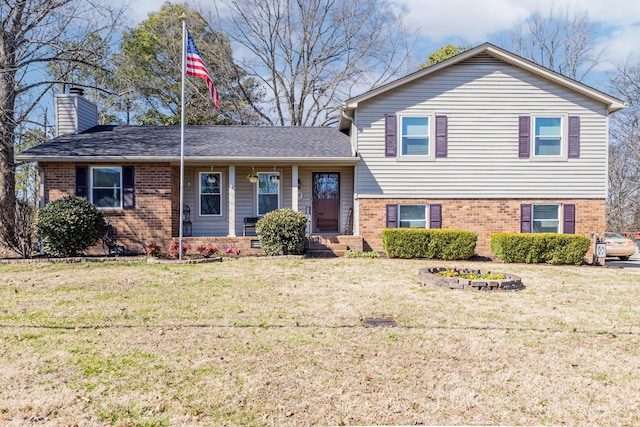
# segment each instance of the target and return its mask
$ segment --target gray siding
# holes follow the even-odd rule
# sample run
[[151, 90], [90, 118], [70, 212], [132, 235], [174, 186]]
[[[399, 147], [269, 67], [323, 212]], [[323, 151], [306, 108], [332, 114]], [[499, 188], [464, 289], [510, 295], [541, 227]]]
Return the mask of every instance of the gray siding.
[[[607, 163], [608, 129], [607, 106], [538, 76], [484, 55], [457, 64], [359, 104], [356, 115], [358, 150], [361, 157], [357, 177], [359, 197], [516, 198], [554, 197], [605, 198], [607, 188]], [[448, 115], [448, 157], [427, 161], [409, 161], [384, 156], [384, 115], [399, 111], [421, 112]], [[580, 158], [563, 161], [541, 161], [518, 158], [518, 116], [538, 113], [578, 115], [581, 120], [581, 139]]]
[[228, 173], [227, 168], [215, 168], [214, 172], [222, 174], [222, 185], [221, 216], [204, 216], [200, 215], [199, 185], [199, 172], [211, 172], [210, 167], [185, 167], [184, 183], [185, 191], [184, 204], [188, 205], [191, 211], [192, 233], [193, 236], [228, 236], [228, 216], [227, 201], [228, 193], [227, 189], [228, 185]]
[[349, 210], [353, 207], [353, 180], [354, 176], [352, 167], [312, 166], [299, 167], [300, 190], [303, 194], [303, 198], [299, 202], [299, 211], [304, 213], [311, 212], [312, 208], [312, 176], [313, 172], [336, 172], [340, 173], [340, 203], [339, 232], [343, 234]]
[[[185, 190], [184, 202], [191, 210], [192, 236], [226, 236], [228, 232], [228, 166], [214, 166], [214, 172], [221, 172], [223, 182], [221, 216], [200, 216], [199, 211], [199, 172], [209, 172], [212, 168], [204, 166], [199, 167], [187, 166], [185, 170], [184, 180]], [[312, 206], [312, 172], [336, 172], [340, 173], [341, 200], [339, 226], [343, 233], [349, 209], [353, 207], [353, 167], [313, 166], [300, 166], [299, 171], [300, 184], [299, 189], [303, 194], [303, 198], [298, 202], [298, 210], [304, 213], [310, 212]], [[237, 165], [235, 186], [236, 194], [236, 227], [235, 232], [237, 236], [242, 236], [244, 217], [257, 217], [257, 203], [256, 184], [250, 183], [246, 177], [252, 171], [250, 166]], [[292, 187], [291, 183], [292, 171], [291, 166], [277, 166], [276, 171], [280, 172], [281, 208], [292, 208]], [[273, 165], [263, 167], [256, 165], [254, 169], [256, 173], [273, 171]]]
[[55, 97], [56, 119], [56, 136], [68, 134], [77, 134], [93, 127], [98, 124], [97, 106], [78, 95], [72, 95], [62, 94]]

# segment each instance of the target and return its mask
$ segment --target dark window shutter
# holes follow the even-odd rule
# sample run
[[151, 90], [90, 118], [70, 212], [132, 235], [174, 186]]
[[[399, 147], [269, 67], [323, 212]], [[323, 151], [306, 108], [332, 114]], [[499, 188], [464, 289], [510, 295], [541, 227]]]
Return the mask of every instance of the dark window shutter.
[[519, 147], [519, 158], [530, 158], [530, 148], [531, 144], [530, 133], [530, 116], [519, 116], [519, 131], [518, 135]]
[[396, 204], [387, 204], [386, 207], [386, 227], [389, 228], [397, 228], [397, 221], [398, 205]]
[[397, 140], [396, 136], [397, 126], [397, 120], [395, 115], [385, 115], [385, 157], [395, 157], [397, 153]]
[[446, 115], [437, 115], [435, 118], [436, 121], [435, 126], [436, 146], [436, 150], [435, 157], [447, 157], [448, 147], [448, 119]]
[[442, 220], [441, 216], [442, 212], [442, 208], [441, 204], [429, 204], [429, 228], [435, 229], [434, 228], [438, 229], [442, 228]]
[[134, 166], [123, 166], [122, 169], [123, 196], [123, 209], [135, 209], [134, 172]]
[[532, 204], [521, 204], [521, 233], [532, 233]]
[[575, 204], [564, 204], [563, 207], [563, 234], [575, 234]]
[[89, 182], [88, 167], [86, 166], [75, 166], [75, 195], [89, 200], [88, 193]]
[[568, 158], [580, 158], [580, 116], [568, 116]]

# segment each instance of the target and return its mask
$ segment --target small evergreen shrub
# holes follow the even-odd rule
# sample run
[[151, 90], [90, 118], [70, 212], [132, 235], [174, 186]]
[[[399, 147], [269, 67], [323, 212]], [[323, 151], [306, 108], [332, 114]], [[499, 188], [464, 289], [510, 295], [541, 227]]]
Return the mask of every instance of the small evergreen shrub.
[[36, 223], [36, 230], [42, 241], [44, 249], [49, 253], [56, 256], [76, 256], [81, 254], [96, 243], [106, 234], [106, 223], [103, 213], [87, 200], [76, 196], [67, 196], [49, 203], [38, 212]]
[[387, 228], [382, 231], [382, 239], [384, 251], [391, 258], [427, 258], [449, 260], [470, 259], [474, 254], [478, 234], [465, 230], [423, 229], [411, 228]]
[[548, 233], [496, 233], [491, 236], [491, 251], [498, 258], [505, 262], [514, 263], [546, 263], [558, 265], [580, 265], [583, 261], [591, 243], [587, 237], [581, 235]]
[[295, 211], [291, 209], [278, 209], [268, 213], [259, 219], [256, 225], [256, 232], [263, 248], [266, 254], [272, 256], [278, 255], [303, 254], [305, 250], [305, 233], [307, 222], [307, 218], [303, 213]]

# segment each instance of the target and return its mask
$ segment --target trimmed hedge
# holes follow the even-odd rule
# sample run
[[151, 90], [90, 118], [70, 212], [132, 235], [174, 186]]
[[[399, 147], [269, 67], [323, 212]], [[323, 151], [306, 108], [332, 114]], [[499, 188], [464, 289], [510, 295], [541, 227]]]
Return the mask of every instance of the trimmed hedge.
[[295, 211], [291, 209], [279, 209], [270, 212], [261, 217], [256, 224], [256, 232], [263, 248], [266, 254], [273, 256], [278, 255], [303, 254], [306, 247], [305, 234], [307, 223], [307, 217], [301, 212]]
[[474, 256], [477, 238], [477, 234], [473, 232], [464, 230], [403, 228], [387, 228], [382, 231], [382, 239], [384, 251], [391, 258], [428, 258], [450, 260], [468, 259]]
[[546, 263], [558, 265], [580, 265], [591, 244], [590, 240], [586, 236], [571, 234], [541, 233], [496, 233], [491, 236], [491, 250], [494, 255], [504, 262], [513, 263]]

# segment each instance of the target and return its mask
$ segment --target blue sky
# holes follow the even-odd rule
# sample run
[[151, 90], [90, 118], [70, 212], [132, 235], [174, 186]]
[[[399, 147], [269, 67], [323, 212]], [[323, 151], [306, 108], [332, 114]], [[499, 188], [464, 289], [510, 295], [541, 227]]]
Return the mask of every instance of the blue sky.
[[[537, 11], [546, 16], [553, 6], [557, 12], [567, 7], [572, 11], [585, 11], [598, 30], [596, 37], [596, 51], [604, 51], [599, 68], [585, 82], [599, 89], [607, 91], [607, 73], [615, 70], [615, 66], [624, 62], [631, 56], [636, 62], [640, 57], [640, 2], [636, 0], [441, 0], [389, 0], [394, 5], [405, 12], [407, 25], [418, 32], [419, 36], [415, 46], [415, 60], [424, 62], [429, 53], [446, 44], [468, 44], [477, 45], [487, 41], [498, 45], [511, 30], [519, 27]], [[146, 18], [147, 14], [160, 8], [163, 0], [135, 0], [131, 2], [130, 16], [134, 24]], [[202, 8], [210, 5], [211, 0], [195, 0]]]

